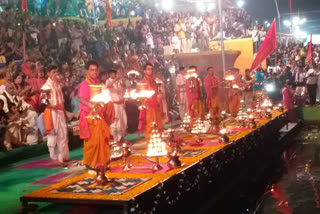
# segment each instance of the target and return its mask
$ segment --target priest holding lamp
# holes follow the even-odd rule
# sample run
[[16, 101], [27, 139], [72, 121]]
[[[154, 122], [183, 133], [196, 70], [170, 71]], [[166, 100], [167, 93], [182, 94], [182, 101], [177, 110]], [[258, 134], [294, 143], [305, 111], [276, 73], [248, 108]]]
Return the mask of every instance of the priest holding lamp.
[[151, 135], [151, 134], [153, 127], [153, 123], [156, 123], [159, 130], [161, 132], [164, 128], [162, 113], [163, 112], [160, 103], [162, 102], [158, 98], [157, 88], [157, 84], [153, 78], [153, 65], [149, 63], [147, 63], [144, 68], [144, 77], [140, 83], [143, 83], [143, 87], [141, 92], [139, 93], [143, 93], [143, 91], [154, 91], [153, 95], [144, 102], [145, 108], [140, 108], [139, 124], [139, 128], [137, 129], [141, 130], [144, 129], [145, 137], [145, 141], [149, 142]]
[[109, 143], [112, 137], [110, 130], [103, 116], [103, 114], [97, 106], [100, 106], [100, 104], [104, 104], [110, 102], [110, 98], [107, 94], [103, 94], [102, 87], [99, 83], [98, 77], [99, 75], [99, 65], [94, 61], [89, 61], [86, 66], [87, 77], [79, 86], [80, 110], [79, 133], [81, 139], [84, 139], [83, 155], [84, 157], [83, 163], [89, 166], [94, 168], [98, 165], [103, 165], [107, 164], [110, 160], [110, 156]]
[[203, 103], [201, 99], [201, 81], [198, 77], [197, 71], [197, 67], [195, 66], [190, 66], [188, 70], [187, 69], [186, 82], [186, 92], [188, 100], [189, 113], [191, 118], [191, 127], [192, 125], [194, 120], [198, 119], [203, 120], [205, 119], [204, 114], [205, 116], [205, 108]]
[[208, 67], [207, 71], [208, 73], [204, 81], [207, 96], [206, 103], [208, 108], [211, 115], [213, 115], [218, 114], [220, 110], [219, 105], [219, 89], [220, 81], [218, 77], [214, 74], [214, 68], [212, 67]]

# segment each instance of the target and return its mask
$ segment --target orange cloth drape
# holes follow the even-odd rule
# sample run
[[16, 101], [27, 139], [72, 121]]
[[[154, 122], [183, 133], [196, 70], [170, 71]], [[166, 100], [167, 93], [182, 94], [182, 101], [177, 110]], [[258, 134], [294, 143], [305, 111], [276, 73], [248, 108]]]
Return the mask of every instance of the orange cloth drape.
[[241, 106], [241, 98], [239, 94], [233, 94], [229, 99], [229, 108], [230, 114], [234, 117], [236, 117], [237, 116]]
[[53, 128], [53, 124], [52, 113], [50, 108], [46, 108], [43, 114], [44, 124], [45, 122], [45, 128], [46, 134], [49, 134]]
[[115, 116], [115, 110], [114, 103], [112, 102], [110, 102], [106, 104], [103, 109], [103, 115], [105, 120], [108, 126], [109, 124], [109, 126], [114, 122]]
[[219, 98], [217, 94], [216, 96], [214, 96], [210, 98], [210, 102], [208, 106], [209, 110], [209, 113], [212, 114], [210, 115], [219, 114], [220, 109], [219, 100]]
[[90, 139], [85, 139], [84, 142], [83, 153], [84, 159], [83, 163], [90, 166], [91, 167], [95, 167], [98, 165], [103, 165], [109, 162], [110, 158], [110, 153], [109, 144], [111, 136], [111, 134], [110, 130], [108, 126], [104, 120], [96, 120], [88, 119], [89, 127], [91, 135]]

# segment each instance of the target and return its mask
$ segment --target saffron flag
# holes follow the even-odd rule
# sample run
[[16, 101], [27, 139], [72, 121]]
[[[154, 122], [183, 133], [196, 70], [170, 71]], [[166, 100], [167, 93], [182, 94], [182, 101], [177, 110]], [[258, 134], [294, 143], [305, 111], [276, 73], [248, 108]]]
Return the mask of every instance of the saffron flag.
[[106, 7], [107, 15], [106, 20], [110, 30], [111, 28], [112, 30], [112, 20], [111, 22], [112, 16], [112, 6], [111, 1], [113, 0], [106, 0]]
[[27, 1], [28, 0], [21, 0], [21, 8], [24, 10], [22, 11], [28, 12]]
[[277, 49], [277, 45], [276, 28], [276, 21], [275, 18], [266, 36], [264, 41], [261, 46], [257, 54], [251, 67], [251, 71], [252, 71], [259, 66], [259, 64], [263, 62], [273, 51]]
[[310, 66], [313, 62], [313, 55], [312, 40], [312, 33], [310, 36], [309, 48], [308, 52], [308, 56], [307, 61]]
[[292, 0], [289, 0], [289, 8], [292, 15]]

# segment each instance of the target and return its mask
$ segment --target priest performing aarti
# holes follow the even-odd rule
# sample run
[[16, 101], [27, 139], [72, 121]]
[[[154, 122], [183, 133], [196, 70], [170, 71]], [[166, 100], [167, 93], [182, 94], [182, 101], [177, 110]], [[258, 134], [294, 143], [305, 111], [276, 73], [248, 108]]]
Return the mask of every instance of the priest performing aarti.
[[232, 117], [236, 117], [240, 109], [241, 103], [241, 93], [244, 88], [246, 85], [241, 82], [239, 73], [239, 69], [233, 68], [232, 70], [231, 68], [230, 74], [232, 77], [232, 81], [230, 81], [230, 86], [228, 96], [228, 103], [229, 111]]
[[195, 66], [190, 66], [187, 72], [186, 81], [186, 92], [188, 100], [189, 114], [191, 118], [191, 126], [193, 123], [193, 121], [197, 119], [204, 120], [205, 116], [205, 107], [201, 99], [202, 92], [201, 91], [201, 81], [198, 77], [197, 71], [197, 67]]
[[121, 79], [122, 81], [122, 77], [118, 75], [116, 70], [112, 70], [109, 72], [110, 78], [105, 82], [105, 87], [108, 91], [114, 106], [115, 113], [114, 118], [114, 120], [110, 126], [111, 131], [114, 138], [117, 142], [124, 138], [127, 132], [127, 117], [125, 109], [125, 105], [124, 96], [125, 91], [123, 87], [120, 84]]
[[219, 91], [220, 82], [219, 78], [215, 75], [215, 72], [213, 67], [208, 67], [207, 71], [208, 73], [204, 81], [207, 96], [206, 103], [208, 108], [211, 115], [215, 115], [219, 113], [220, 112], [220, 108]]
[[[92, 101], [93, 98], [100, 93], [102, 89], [102, 85], [99, 85], [99, 79], [98, 81], [99, 71], [99, 65], [94, 61], [89, 61], [86, 66], [87, 77], [79, 86], [80, 110], [79, 132], [80, 138], [84, 140], [83, 153], [84, 158], [83, 163], [91, 167], [95, 167], [98, 165], [104, 165], [108, 163], [110, 159], [110, 154], [109, 143], [112, 137], [109, 127], [104, 119], [102, 111], [96, 112], [95, 105]], [[98, 114], [99, 118], [95, 118], [94, 114]], [[107, 97], [104, 99], [108, 99]]]
[[144, 68], [144, 77], [138, 86], [138, 88], [140, 84], [140, 88], [137, 89], [142, 93], [145, 91], [154, 91], [153, 95], [145, 101], [143, 105], [145, 105], [140, 109], [139, 124], [139, 130], [143, 130], [144, 128], [145, 137], [145, 141], [149, 142], [151, 135], [153, 127], [153, 123], [156, 123], [159, 131], [162, 131], [164, 128], [162, 113], [161, 100], [158, 99], [157, 85], [154, 79], [153, 78], [153, 65], [149, 63], [147, 63]]
[[176, 78], [176, 84], [177, 96], [177, 100], [179, 104], [179, 111], [180, 119], [183, 120], [186, 115], [187, 113], [188, 115], [188, 100], [186, 92], [186, 76], [187, 74], [184, 67], [180, 67], [179, 72], [179, 73]]

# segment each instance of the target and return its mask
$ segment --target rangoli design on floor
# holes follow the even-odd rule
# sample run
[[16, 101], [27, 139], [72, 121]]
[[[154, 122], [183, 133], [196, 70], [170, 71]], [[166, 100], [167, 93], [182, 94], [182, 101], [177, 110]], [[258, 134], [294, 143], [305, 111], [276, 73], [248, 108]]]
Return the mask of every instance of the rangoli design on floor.
[[88, 177], [82, 179], [78, 181], [62, 187], [56, 189], [50, 192], [52, 193], [71, 194], [69, 193], [75, 194], [79, 194], [112, 195], [120, 195], [141, 184], [151, 179], [147, 178], [110, 178], [109, 177], [110, 181], [107, 185], [103, 186], [99, 186], [96, 182], [94, 178], [95, 177]]

